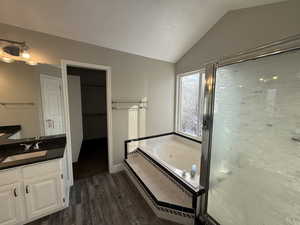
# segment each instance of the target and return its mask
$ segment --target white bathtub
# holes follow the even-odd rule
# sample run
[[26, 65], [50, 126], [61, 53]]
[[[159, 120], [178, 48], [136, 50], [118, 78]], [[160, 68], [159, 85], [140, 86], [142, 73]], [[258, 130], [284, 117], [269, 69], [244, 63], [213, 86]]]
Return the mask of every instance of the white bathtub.
[[[173, 173], [178, 177], [184, 181], [195, 189], [199, 187], [200, 166], [201, 152], [201, 144], [191, 140], [181, 137], [177, 135], [168, 135], [155, 138], [148, 139], [140, 141], [138, 145], [140, 149]], [[195, 177], [190, 177], [190, 172], [193, 164], [197, 165], [197, 171]], [[186, 176], [182, 176], [184, 171], [186, 171]]]

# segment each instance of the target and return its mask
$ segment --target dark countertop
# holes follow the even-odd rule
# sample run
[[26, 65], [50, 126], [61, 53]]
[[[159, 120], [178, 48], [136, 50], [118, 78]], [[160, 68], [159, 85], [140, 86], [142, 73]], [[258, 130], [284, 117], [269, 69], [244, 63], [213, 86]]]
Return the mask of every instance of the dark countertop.
[[[34, 138], [16, 139], [7, 139], [12, 135], [21, 130], [21, 126], [17, 125], [15, 126], [0, 126], [0, 133], [6, 133], [0, 137], [0, 170], [29, 164], [50, 160], [60, 158], [62, 158], [64, 154], [66, 143], [66, 135], [64, 134], [48, 136], [43, 136], [38, 139]], [[43, 151], [47, 150], [47, 155], [43, 156], [7, 162], [3, 162], [7, 157], [22, 154]], [[34, 145], [37, 142], [42, 142], [38, 145], [41, 147], [37, 150], [31, 149], [27, 151], [24, 150], [24, 146], [21, 146], [21, 144], [30, 144]]]
[[19, 125], [14, 125], [12, 126], [0, 126], [0, 145], [2, 144], [15, 142], [17, 140], [12, 139], [8, 139], [8, 138], [16, 133], [21, 130], [21, 126]]
[[[25, 152], [23, 151], [19, 153], [20, 154], [35, 152], [47, 150], [47, 152], [45, 156], [31, 158], [13, 161], [7, 162], [2, 162], [7, 158], [5, 157], [0, 157], [0, 170], [11, 168], [19, 166], [27, 165], [35, 163], [40, 162], [46, 161], [54, 159], [63, 158], [65, 147], [61, 148], [47, 149], [34, 150], [32, 150]], [[13, 155], [17, 155], [17, 154], [13, 154]]]

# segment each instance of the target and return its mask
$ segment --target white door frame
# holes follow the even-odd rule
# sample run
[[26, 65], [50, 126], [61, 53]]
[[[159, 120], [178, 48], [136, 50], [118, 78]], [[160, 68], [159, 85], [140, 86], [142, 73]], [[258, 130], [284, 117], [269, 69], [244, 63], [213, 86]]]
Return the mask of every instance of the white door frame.
[[111, 94], [111, 67], [107, 66], [92, 64], [78, 62], [74, 61], [66, 60], [61, 60], [62, 77], [63, 85], [63, 89], [65, 109], [66, 130], [67, 144], [67, 149], [66, 147], [67, 152], [69, 180], [69, 186], [73, 186], [73, 177], [72, 156], [72, 152], [71, 145], [72, 141], [71, 137], [70, 118], [69, 106], [68, 95], [69, 97], [68, 89], [67, 70], [67, 66], [71, 66], [91, 69], [106, 70], [106, 89], [107, 111], [107, 123], [108, 145], [108, 159], [109, 171], [111, 174], [113, 165], [113, 161], [112, 132], [112, 108], [111, 101], [112, 103]]

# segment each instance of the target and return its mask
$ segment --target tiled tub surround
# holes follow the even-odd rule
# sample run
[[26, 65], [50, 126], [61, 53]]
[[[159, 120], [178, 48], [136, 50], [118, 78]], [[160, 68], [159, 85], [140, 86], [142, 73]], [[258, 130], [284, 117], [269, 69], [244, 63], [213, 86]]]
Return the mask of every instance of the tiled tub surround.
[[[192, 164], [200, 165], [201, 151], [201, 145], [199, 141], [191, 140], [176, 133], [168, 133], [159, 135], [126, 141], [125, 144], [126, 158], [124, 162], [126, 171], [157, 216], [165, 219], [174, 221], [183, 224], [195, 224], [200, 196], [205, 190], [199, 186], [199, 168], [195, 177], [191, 178], [189, 173]], [[187, 171], [185, 177], [182, 177], [183, 169]], [[192, 184], [187, 181], [192, 181]]]
[[125, 163], [125, 170], [130, 178], [136, 186], [149, 205], [157, 216], [161, 218], [183, 224], [187, 224], [192, 225], [195, 221], [195, 211], [193, 208], [193, 198], [192, 194], [184, 190], [168, 177], [153, 164], [148, 161], [140, 152], [134, 152], [129, 155]]
[[300, 51], [297, 51], [224, 67], [217, 70], [213, 135], [212, 141], [210, 187], [208, 203], [208, 213], [222, 225], [239, 225], [243, 224], [252, 225], [262, 224], [267, 225], [300, 225], [300, 143], [294, 140], [300, 136]]
[[131, 167], [134, 171], [153, 194], [154, 194], [158, 201], [164, 202], [168, 202], [171, 204], [181, 206], [187, 208], [192, 208], [192, 200], [191, 196], [180, 189], [169, 179], [168, 179], [153, 165], [146, 160], [142, 155], [137, 153], [132, 153], [134, 154], [129, 155], [127, 162]]
[[[200, 163], [201, 155], [201, 143], [190, 140], [175, 134], [157, 137], [139, 141], [138, 144], [138, 148], [152, 158], [158, 162], [168, 170], [176, 175], [180, 179], [192, 187], [195, 191], [199, 190]], [[190, 173], [192, 165], [196, 165], [197, 169], [194, 177], [191, 177]], [[183, 171], [187, 172], [183, 177]]]

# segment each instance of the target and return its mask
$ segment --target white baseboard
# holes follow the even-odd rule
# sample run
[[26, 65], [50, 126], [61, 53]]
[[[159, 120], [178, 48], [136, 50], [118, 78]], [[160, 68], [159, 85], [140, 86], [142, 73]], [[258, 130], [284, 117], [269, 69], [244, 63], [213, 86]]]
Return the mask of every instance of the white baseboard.
[[121, 163], [113, 165], [112, 166], [110, 169], [110, 173], [116, 173], [121, 171], [124, 170], [123, 164]]

